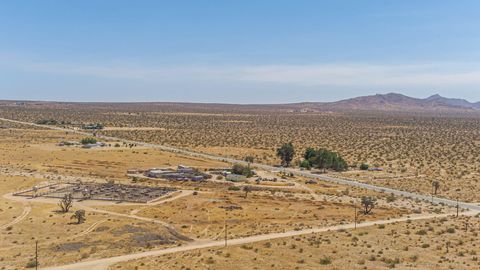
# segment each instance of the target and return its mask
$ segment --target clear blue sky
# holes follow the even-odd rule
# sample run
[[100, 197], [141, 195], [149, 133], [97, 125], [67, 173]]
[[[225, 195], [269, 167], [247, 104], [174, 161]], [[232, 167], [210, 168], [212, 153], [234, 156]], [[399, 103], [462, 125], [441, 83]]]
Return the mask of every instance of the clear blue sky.
[[311, 0], [252, 0], [222, 1], [218, 0], [166, 1], [79, 0], [75, 1], [0, 1], [0, 99], [58, 100], [73, 101], [173, 101], [251, 103], [266, 103], [308, 101], [327, 101], [368, 94], [394, 92], [423, 97], [436, 93], [451, 97], [460, 97], [480, 102], [480, 0], [449, 1], [445, 0], [376, 0]]

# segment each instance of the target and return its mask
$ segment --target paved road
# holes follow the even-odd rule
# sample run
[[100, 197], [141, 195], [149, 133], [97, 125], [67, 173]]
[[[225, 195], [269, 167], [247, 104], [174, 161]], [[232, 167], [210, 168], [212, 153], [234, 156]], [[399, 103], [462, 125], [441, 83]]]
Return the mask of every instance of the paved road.
[[[449, 206], [457, 206], [457, 202], [460, 208], [477, 211], [480, 211], [480, 205], [476, 205], [471, 203], [461, 202], [438, 197], [433, 197], [430, 195], [426, 195], [399, 190], [390, 188], [373, 185], [345, 179], [315, 174], [308, 172], [290, 168], [285, 168], [281, 170], [297, 176], [301, 176], [339, 184], [351, 186], [375, 191], [391, 193], [395, 195], [402, 196], [414, 199], [426, 200], [435, 203], [442, 203]], [[101, 135], [97, 135], [97, 137], [107, 140], [121, 141], [130, 144], [134, 144], [142, 146], [185, 155], [219, 161], [230, 163], [248, 164], [244, 161], [210, 154], [201, 153], [190, 150], [182, 149], [174, 147], [156, 144], [142, 142], [107, 136]], [[93, 134], [88, 132], [77, 130], [63, 128], [52, 126], [42, 125], [3, 118], [0, 118], [0, 120], [15, 123], [68, 132], [89, 136]], [[251, 166], [270, 171], [278, 170], [280, 169], [269, 165], [254, 163]]]
[[[153, 256], [157, 256], [206, 248], [220, 247], [224, 246], [224, 240], [220, 240], [218, 241], [197, 241], [184, 246], [170, 248], [143, 252], [87, 261], [80, 262], [68, 265], [42, 268], [44, 270], [80, 270], [84, 269], [95, 270], [104, 270], [113, 264]], [[254, 243], [256, 242], [281, 238], [297, 236], [309, 234], [340, 230], [343, 229], [353, 229], [356, 224], [352, 223], [350, 224], [338, 225], [327, 227], [322, 227], [310, 229], [289, 231], [281, 233], [274, 233], [240, 238], [228, 240], [228, 246]], [[410, 220], [421, 220], [448, 216], [450, 214], [426, 214], [422, 215], [418, 215], [378, 221], [370, 221], [358, 224], [356, 226], [358, 228], [362, 228], [382, 224], [388, 224]], [[474, 215], [478, 212], [473, 211], [468, 212], [462, 214], [466, 215]]]

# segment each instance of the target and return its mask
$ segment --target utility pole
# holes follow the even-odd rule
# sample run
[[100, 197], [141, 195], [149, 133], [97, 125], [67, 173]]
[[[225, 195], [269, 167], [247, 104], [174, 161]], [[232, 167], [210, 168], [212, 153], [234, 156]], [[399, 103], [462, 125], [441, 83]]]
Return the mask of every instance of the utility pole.
[[37, 270], [38, 268], [38, 240], [36, 240], [35, 243], [35, 269]]
[[355, 202], [354, 206], [355, 210], [354, 225], [354, 229], [356, 229], [357, 225], [357, 207]]
[[459, 213], [459, 201], [457, 196], [456, 212], [456, 216], [458, 219]]
[[228, 231], [227, 220], [225, 217], [225, 221], [224, 228], [225, 234], [224, 238], [225, 242], [225, 247], [227, 247]]

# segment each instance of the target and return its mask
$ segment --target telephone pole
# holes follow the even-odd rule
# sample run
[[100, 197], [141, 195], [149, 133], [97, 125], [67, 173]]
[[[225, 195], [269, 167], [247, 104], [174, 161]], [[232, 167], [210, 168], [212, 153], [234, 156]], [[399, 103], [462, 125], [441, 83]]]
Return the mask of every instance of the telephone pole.
[[355, 202], [354, 206], [355, 210], [354, 225], [354, 229], [356, 229], [357, 225], [357, 207]]
[[456, 211], [456, 216], [458, 219], [459, 213], [459, 201], [457, 197]]
[[38, 240], [36, 240], [35, 243], [35, 269], [37, 270], [38, 268]]
[[224, 227], [225, 234], [224, 239], [225, 243], [225, 247], [227, 247], [228, 231], [227, 218], [225, 218], [225, 222]]

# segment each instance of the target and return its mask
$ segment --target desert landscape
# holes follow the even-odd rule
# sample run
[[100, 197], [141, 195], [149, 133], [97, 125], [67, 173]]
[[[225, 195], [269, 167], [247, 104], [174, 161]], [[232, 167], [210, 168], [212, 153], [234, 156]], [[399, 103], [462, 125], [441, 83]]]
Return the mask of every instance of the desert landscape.
[[480, 37], [480, 1], [403, 0], [399, 1], [257, 0], [227, 1], [110, 0], [94, 1], [25, 0], [0, 2], [0, 270], [388, 270], [480, 270]]
[[[477, 119], [472, 113], [418, 116], [369, 111], [351, 116], [346, 112], [299, 112], [281, 107], [260, 108], [236, 106], [233, 114], [216, 105], [195, 107], [155, 104], [150, 107], [118, 104], [98, 107], [92, 104], [33, 103], [24, 105], [5, 104], [0, 107], [1, 127], [1, 163], [2, 269], [19, 269], [36, 266], [35, 253], [42, 269], [81, 269], [96, 265], [105, 269], [152, 269], [159, 265], [164, 269], [226, 269], [230, 263], [241, 265], [241, 269], [340, 269], [347, 264], [349, 269], [419, 268], [468, 269], [478, 266], [476, 242], [465, 239], [477, 237], [478, 211], [474, 203], [478, 202], [477, 191], [478, 141]], [[331, 149], [341, 154], [350, 166], [340, 171], [300, 167], [306, 147]], [[295, 149], [290, 168], [280, 167], [281, 159], [276, 150], [285, 142], [291, 142]], [[71, 209], [64, 210], [61, 204], [71, 196]], [[381, 187], [410, 193], [390, 193]], [[349, 183], [369, 184], [364, 187]], [[431, 184], [438, 180], [437, 189]]]

